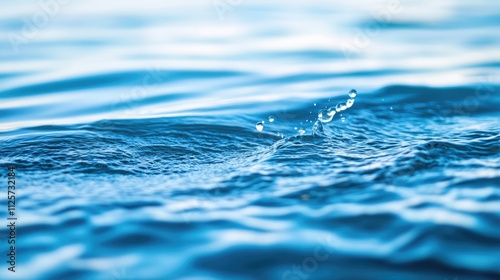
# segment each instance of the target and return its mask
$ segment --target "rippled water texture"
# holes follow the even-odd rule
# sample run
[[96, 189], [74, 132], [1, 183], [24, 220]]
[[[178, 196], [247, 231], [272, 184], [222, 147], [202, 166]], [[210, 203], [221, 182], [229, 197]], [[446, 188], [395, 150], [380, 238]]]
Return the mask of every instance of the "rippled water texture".
[[[0, 5], [0, 160], [2, 193], [0, 199], [1, 236], [0, 279], [273, 279], [294, 280], [317, 279], [500, 279], [500, 82], [500, 5], [498, 1], [277, 1], [76, 1], [46, 1], [3, 1]], [[7, 167], [15, 165], [17, 180], [17, 273], [7, 271]], [[354, 103], [348, 101], [351, 88], [358, 90]], [[335, 112], [336, 104], [346, 102], [344, 111]]]

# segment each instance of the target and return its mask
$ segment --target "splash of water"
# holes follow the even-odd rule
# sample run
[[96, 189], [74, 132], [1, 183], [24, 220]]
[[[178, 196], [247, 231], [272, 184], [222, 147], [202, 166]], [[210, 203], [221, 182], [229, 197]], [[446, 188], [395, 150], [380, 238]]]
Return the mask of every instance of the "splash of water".
[[348, 94], [350, 98], [348, 99], [346, 103], [338, 103], [335, 107], [331, 107], [325, 110], [325, 109], [319, 111], [318, 114], [318, 120], [323, 123], [327, 123], [332, 121], [333, 117], [336, 113], [336, 112], [340, 112], [345, 110], [351, 107], [354, 103], [354, 99], [357, 95], [357, 91], [353, 88]]
[[[328, 123], [332, 121], [337, 112], [342, 112], [353, 106], [357, 92], [355, 89], [351, 89], [348, 94], [349, 98], [345, 103], [342, 102], [337, 104], [336, 106], [319, 110], [317, 119], [314, 124], [312, 129], [312, 133], [315, 134], [322, 131], [322, 123]], [[262, 132], [264, 128], [264, 120], [256, 124], [257, 131]], [[301, 127], [298, 131], [300, 135], [304, 135], [306, 131]], [[273, 116], [269, 116], [268, 119], [270, 123], [274, 122], [275, 118]], [[345, 117], [341, 116], [341, 121], [345, 123]], [[283, 136], [283, 134], [278, 133], [278, 136]], [[310, 122], [307, 119], [306, 122]], [[316, 106], [316, 103], [313, 104]], [[297, 130], [297, 127], [294, 128]]]

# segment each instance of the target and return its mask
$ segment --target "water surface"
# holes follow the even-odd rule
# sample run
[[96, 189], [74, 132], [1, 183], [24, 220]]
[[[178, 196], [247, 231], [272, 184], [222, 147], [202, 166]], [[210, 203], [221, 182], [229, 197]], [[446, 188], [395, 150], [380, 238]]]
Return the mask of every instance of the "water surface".
[[[498, 279], [500, 275], [500, 129], [499, 60], [499, 3], [488, 1], [399, 1], [396, 6], [383, 1], [340, 2], [312, 1], [287, 2], [241, 1], [223, 2], [224, 11], [210, 1], [193, 1], [186, 3], [69, 1], [47, 12], [35, 1], [2, 3], [0, 33], [0, 163], [3, 182], [7, 182], [7, 166], [14, 165], [17, 173], [18, 251], [17, 273], [10, 273], [2, 261], [1, 279]], [[317, 122], [319, 111], [347, 101], [350, 88], [358, 89], [354, 104], [327, 123]], [[45, 14], [48, 20], [30, 33], [22, 33], [36, 15]], [[263, 131], [256, 130], [256, 123], [263, 122]], [[8, 205], [5, 195], [1, 195], [1, 205]], [[2, 220], [9, 214], [0, 210]]]

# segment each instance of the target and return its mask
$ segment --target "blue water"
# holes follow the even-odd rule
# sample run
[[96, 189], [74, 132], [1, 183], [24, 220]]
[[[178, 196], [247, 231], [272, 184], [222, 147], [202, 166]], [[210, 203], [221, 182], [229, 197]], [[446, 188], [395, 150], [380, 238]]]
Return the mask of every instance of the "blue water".
[[[181, 3], [152, 1], [71, 1], [47, 7], [36, 1], [3, 1], [0, 5], [0, 162], [2, 186], [0, 218], [7, 225], [7, 167], [16, 167], [17, 262], [15, 274], [7, 270], [8, 230], [2, 225], [0, 279], [384, 279], [500, 279], [500, 10], [499, 1], [362, 1], [350, 3], [343, 1], [190, 1]], [[329, 123], [318, 122], [318, 112], [346, 101], [352, 87], [358, 92], [352, 107], [336, 113]], [[263, 131], [255, 129], [263, 121]]]

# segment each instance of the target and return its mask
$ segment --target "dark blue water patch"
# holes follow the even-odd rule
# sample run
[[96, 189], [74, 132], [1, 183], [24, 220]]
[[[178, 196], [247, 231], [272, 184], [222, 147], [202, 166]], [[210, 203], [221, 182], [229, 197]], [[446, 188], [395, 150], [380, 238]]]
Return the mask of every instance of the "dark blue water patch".
[[369, 19], [356, 24], [359, 26], [364, 28], [370, 31], [375, 32], [379, 29], [386, 29], [390, 30], [393, 29], [414, 30], [431, 29], [435, 28], [437, 24], [433, 25], [428, 23], [415, 21], [388, 21], [380, 19]]
[[[388, 104], [396, 104], [408, 107], [417, 106], [420, 104], [426, 104], [429, 109], [437, 108], [441, 111], [439, 114], [445, 117], [450, 116], [469, 116], [485, 114], [493, 115], [498, 112], [497, 107], [500, 101], [500, 89], [496, 86], [485, 83], [480, 83], [474, 87], [459, 87], [433, 88], [418, 86], [392, 86], [381, 89], [370, 100], [362, 99], [359, 102], [376, 102]], [[426, 110], [414, 110], [415, 113], [421, 112], [425, 114]]]
[[80, 90], [90, 88], [103, 87], [124, 84], [130, 84], [134, 81], [143, 77], [147, 73], [138, 71], [130, 71], [132, 72], [112, 73], [95, 75], [91, 75], [84, 77], [71, 78], [63, 80], [59, 80], [55, 81], [23, 86], [2, 91], [2, 97], [14, 97], [33, 96], [50, 93], [56, 93], [62, 91]]
[[156, 79], [154, 84], [158, 85], [167, 81], [177, 81], [190, 79], [226, 78], [244, 75], [244, 73], [233, 71], [225, 71], [175, 70], [159, 70], [152, 74], [146, 71], [134, 71], [111, 73], [94, 74], [82, 77], [68, 78], [68, 79], [23, 86], [4, 90], [1, 95], [4, 97], [18, 97], [38, 95], [43, 94], [56, 93], [61, 91], [82, 90], [90, 88], [99, 88], [117, 86], [136, 86], [138, 82], [141, 86], [145, 77], [150, 77]]
[[273, 84], [290, 83], [296, 83], [308, 81], [313, 81], [331, 79], [336, 78], [345, 77], [384, 76], [388, 75], [401, 74], [407, 72], [407, 70], [401, 69], [385, 69], [383, 70], [378, 70], [368, 71], [370, 70], [362, 71], [347, 72], [337, 73], [320, 73], [298, 74], [288, 75], [283, 77], [273, 78], [268, 79], [261, 82]]
[[392, 15], [387, 16], [385, 13], [378, 18], [367, 19], [359, 22], [357, 26], [376, 32], [377, 29], [388, 30], [424, 31], [423, 30], [431, 31], [442, 30], [458, 30], [466, 28], [478, 28], [495, 27], [500, 25], [497, 15], [480, 15], [482, 16], [473, 15], [470, 19], [465, 21], [461, 18], [452, 17], [446, 18], [441, 18], [438, 22], [420, 21], [398, 20], [396, 21], [391, 19]]
[[325, 50], [295, 50], [297, 51], [279, 52], [275, 52], [255, 53], [254, 56], [262, 58], [270, 57], [275, 58], [291, 58], [295, 59], [314, 60], [335, 59], [344, 58], [344, 53], [340, 52]]
[[1, 73], [0, 76], [0, 80], [9, 79], [22, 76], [22, 75], [26, 75], [30, 73], [14, 72], [10, 72], [8, 73]]
[[500, 66], [500, 62], [496, 61], [490, 61], [492, 62], [487, 62], [475, 64], [472, 64], [471, 67], [477, 67], [494, 68], [499, 68]]
[[[3, 132], [0, 165], [14, 164], [23, 177], [25, 192], [23, 206], [25, 213], [53, 217], [53, 222], [34, 221], [20, 228], [26, 237], [69, 235], [65, 239], [48, 241], [37, 246], [19, 249], [37, 255], [64, 246], [83, 248], [78, 259], [117, 258], [130, 252], [140, 252], [141, 263], [126, 266], [142, 276], [149, 270], [170, 277], [191, 275], [245, 278], [249, 273], [271, 279], [278, 278], [313, 255], [319, 237], [334, 235], [339, 241], [331, 245], [328, 259], [319, 263], [309, 277], [346, 279], [363, 278], [367, 271], [389, 277], [401, 276], [409, 279], [466, 275], [480, 279], [494, 279], [499, 273], [492, 249], [498, 242], [498, 231], [492, 227], [500, 218], [495, 207], [499, 148], [496, 112], [486, 110], [474, 117], [459, 115], [443, 117], [438, 109], [475, 93], [474, 88], [439, 88], [394, 86], [357, 96], [353, 107], [345, 112], [345, 123], [336, 118], [330, 123], [322, 124], [320, 133], [313, 134], [310, 122], [307, 135], [299, 136], [294, 126], [321, 107], [343, 101], [345, 97], [317, 100], [301, 100], [289, 111], [290, 119], [285, 119], [271, 109], [251, 115], [217, 115], [109, 120], [69, 125], [48, 125]], [[101, 274], [91, 269], [77, 270], [64, 264], [56, 271], [47, 272], [45, 278], [75, 274], [84, 278]], [[157, 266], [156, 259], [179, 258], [183, 259], [183, 266], [169, 267]], [[255, 122], [276, 114], [274, 123], [266, 122], [263, 134], [256, 131]], [[274, 135], [275, 129], [287, 129], [287, 136], [283, 139]], [[463, 172], [465, 166], [478, 172], [473, 179]], [[480, 192], [474, 198], [465, 194], [470, 188]], [[497, 98], [492, 95], [489, 106], [498, 106]], [[482, 202], [484, 209], [479, 212], [475, 207]], [[463, 193], [461, 197], [452, 196], [453, 192]], [[270, 239], [272, 243], [259, 243]]]

